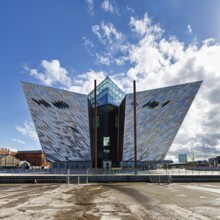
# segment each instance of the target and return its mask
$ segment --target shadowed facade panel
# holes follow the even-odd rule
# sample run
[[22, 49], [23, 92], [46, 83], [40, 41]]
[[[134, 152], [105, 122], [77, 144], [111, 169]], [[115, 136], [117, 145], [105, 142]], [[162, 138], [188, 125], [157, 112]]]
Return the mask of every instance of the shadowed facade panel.
[[89, 132], [88, 103], [87, 95], [75, 93], [43, 86], [22, 82], [22, 85], [26, 98], [32, 117], [41, 145], [46, 157], [49, 162], [56, 162], [87, 161], [91, 161], [90, 137]]
[[[157, 89], [140, 92], [136, 93], [137, 107], [137, 157], [137, 161], [159, 161], [164, 159], [184, 119], [197, 92], [202, 82], [198, 80], [198, 82], [191, 83]], [[134, 161], [134, 146], [133, 123], [133, 94], [126, 94], [125, 115], [124, 136], [123, 151], [123, 161]]]

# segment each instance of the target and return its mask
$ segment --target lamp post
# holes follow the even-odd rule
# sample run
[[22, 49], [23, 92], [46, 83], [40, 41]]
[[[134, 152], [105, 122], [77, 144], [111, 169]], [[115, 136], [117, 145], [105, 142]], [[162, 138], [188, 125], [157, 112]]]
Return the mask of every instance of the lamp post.
[[94, 162], [96, 173], [97, 171], [97, 100], [96, 93], [97, 95], [96, 90], [96, 80], [94, 80]]
[[136, 126], [136, 82], [134, 79], [133, 84], [133, 104], [134, 120], [134, 167], [135, 175], [137, 175], [137, 141]]

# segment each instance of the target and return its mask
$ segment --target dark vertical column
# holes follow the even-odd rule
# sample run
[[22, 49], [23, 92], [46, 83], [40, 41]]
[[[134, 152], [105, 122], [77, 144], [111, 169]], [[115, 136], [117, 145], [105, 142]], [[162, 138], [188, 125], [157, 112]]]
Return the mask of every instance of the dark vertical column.
[[96, 171], [97, 169], [97, 100], [96, 93], [97, 95], [96, 90], [96, 80], [94, 80], [94, 163]]
[[133, 99], [134, 97], [133, 103], [134, 121], [134, 162], [135, 176], [137, 173], [137, 142], [136, 127], [136, 82], [134, 79], [133, 84]]

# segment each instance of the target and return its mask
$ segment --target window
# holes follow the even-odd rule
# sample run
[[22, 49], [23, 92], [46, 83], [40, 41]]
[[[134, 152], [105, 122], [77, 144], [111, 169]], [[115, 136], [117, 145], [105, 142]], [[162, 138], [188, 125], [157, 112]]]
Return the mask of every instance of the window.
[[103, 146], [110, 146], [110, 137], [103, 137]]

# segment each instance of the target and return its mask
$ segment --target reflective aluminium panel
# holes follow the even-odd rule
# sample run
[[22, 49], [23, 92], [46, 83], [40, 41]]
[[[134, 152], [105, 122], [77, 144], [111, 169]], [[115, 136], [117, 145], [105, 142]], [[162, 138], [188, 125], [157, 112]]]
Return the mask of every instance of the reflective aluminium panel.
[[73, 161], [90, 161], [91, 159], [90, 141], [89, 132], [88, 105], [88, 100], [87, 95], [80, 94], [38, 85], [22, 82], [22, 85], [26, 98], [32, 117], [41, 145], [46, 157], [49, 162], [64, 161], [62, 162]]
[[[200, 86], [202, 81], [195, 82], [163, 88], [140, 92], [136, 93], [137, 105], [137, 109], [136, 113], [137, 117], [137, 161], [159, 161], [164, 159], [175, 137]], [[134, 143], [133, 120], [133, 94], [126, 94], [125, 117], [124, 133], [123, 154], [123, 161], [134, 161]]]

